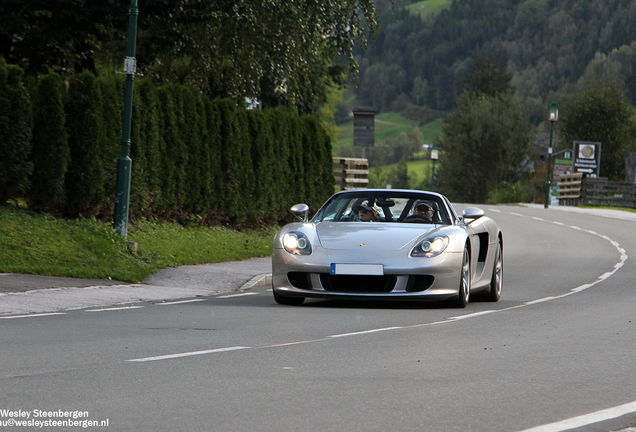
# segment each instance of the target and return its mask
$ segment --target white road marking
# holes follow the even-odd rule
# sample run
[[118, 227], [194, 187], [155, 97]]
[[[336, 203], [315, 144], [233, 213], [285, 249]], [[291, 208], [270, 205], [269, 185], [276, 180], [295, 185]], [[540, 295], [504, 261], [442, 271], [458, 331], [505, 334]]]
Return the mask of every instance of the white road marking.
[[524, 305], [532, 305], [536, 304], [553, 300], [562, 297], [560, 296], [550, 296], [552, 297], [547, 297], [530, 301], [524, 303]]
[[167, 302], [158, 303], [157, 305], [172, 305], [188, 303], [205, 301], [205, 299], [193, 299], [189, 300], [183, 300], [179, 301]]
[[257, 295], [259, 293], [255, 292], [248, 292], [250, 293], [235, 294], [220, 296], [216, 298], [220, 299], [224, 299], [237, 297], [253, 295]]
[[330, 338], [336, 338], [349, 336], [353, 336], [378, 332], [392, 330], [397, 329], [401, 329], [404, 327], [387, 327], [389, 328], [384, 328], [369, 330], [357, 332], [333, 335], [327, 336]]
[[8, 316], [0, 316], [0, 319], [10, 319], [18, 318], [39, 317], [45, 316], [60, 315], [64, 315], [67, 313], [41, 313], [37, 314], [18, 315]]
[[486, 310], [488, 311], [483, 311], [470, 314], [453, 317], [447, 318], [450, 320], [459, 320], [463, 319], [472, 318], [492, 313], [498, 312], [501, 310]]
[[143, 308], [143, 306], [128, 306], [124, 307], [116, 307], [110, 308], [94, 309], [86, 310], [86, 312], [96, 312], [111, 311], [115, 311], [133, 309]]
[[248, 349], [251, 347], [237, 346], [236, 347], [232, 347], [190, 352], [158, 356], [148, 357], [136, 359], [126, 360], [129, 362], [146, 362], [179, 358], [186, 357], [202, 355], [225, 352], [233, 351], [238, 350]]
[[[605, 273], [599, 277], [596, 281], [579, 286], [572, 289], [568, 292], [557, 296], [552, 296], [528, 301], [520, 305], [507, 308], [468, 314], [462, 316], [452, 317], [448, 320], [458, 320], [477, 317], [488, 313], [508, 311], [516, 308], [529, 306], [557, 299], [560, 299], [585, 290], [605, 280], [617, 272], [625, 263], [628, 257], [624, 248], [621, 247], [619, 243], [606, 236], [591, 230], [586, 230], [576, 226], [567, 225], [560, 222], [552, 221], [544, 221], [546, 222], [570, 228], [591, 234], [610, 242], [620, 254], [620, 258], [619, 262], [615, 264], [613, 270]], [[531, 219], [540, 220], [539, 218], [526, 216], [515, 212], [509, 214]]]
[[620, 417], [624, 415], [636, 412], [636, 401], [633, 402], [599, 411], [561, 421], [532, 428], [521, 431], [519, 432], [561, 432], [616, 418]]

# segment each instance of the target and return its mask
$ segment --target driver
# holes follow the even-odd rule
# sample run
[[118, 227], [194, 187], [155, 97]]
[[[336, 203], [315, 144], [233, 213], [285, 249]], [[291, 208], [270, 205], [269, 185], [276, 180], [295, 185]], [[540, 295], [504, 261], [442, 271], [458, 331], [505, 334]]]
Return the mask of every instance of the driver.
[[434, 210], [429, 201], [419, 200], [414, 203], [413, 209], [413, 213], [405, 218], [403, 222], [414, 223], [433, 223]]
[[424, 202], [417, 202], [414, 211], [413, 215], [421, 217], [425, 219], [430, 222], [432, 222], [433, 214], [434, 216], [434, 211], [433, 209], [428, 203]]

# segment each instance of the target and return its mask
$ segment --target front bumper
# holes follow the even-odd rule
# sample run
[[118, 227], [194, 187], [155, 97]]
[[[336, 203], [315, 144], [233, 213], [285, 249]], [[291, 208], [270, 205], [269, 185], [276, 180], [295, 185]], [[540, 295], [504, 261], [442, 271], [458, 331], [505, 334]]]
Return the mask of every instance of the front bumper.
[[[272, 258], [272, 283], [274, 291], [281, 296], [292, 297], [337, 298], [345, 299], [358, 298], [385, 300], [441, 301], [458, 296], [463, 253], [446, 252], [436, 257], [430, 258], [397, 257], [395, 253], [368, 253], [356, 252], [355, 256], [349, 252], [345, 253], [319, 253], [308, 256], [298, 256], [292, 255], [281, 249], [275, 249]], [[383, 264], [383, 275], [331, 275], [331, 268], [333, 263], [366, 264]]]

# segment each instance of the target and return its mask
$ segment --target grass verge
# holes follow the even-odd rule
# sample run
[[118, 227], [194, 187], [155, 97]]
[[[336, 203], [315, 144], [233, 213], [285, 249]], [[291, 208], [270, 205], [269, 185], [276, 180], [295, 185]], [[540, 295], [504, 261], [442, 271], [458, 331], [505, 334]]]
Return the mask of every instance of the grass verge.
[[127, 240], [138, 243], [137, 252], [131, 252], [128, 248], [127, 241], [120, 236], [107, 224], [98, 221], [57, 219], [48, 215], [36, 214], [12, 207], [0, 207], [0, 272], [23, 273], [66, 277], [110, 279], [138, 283], [160, 269], [179, 266], [241, 260], [253, 257], [262, 257], [271, 255], [272, 240], [277, 228], [273, 227], [261, 230], [238, 231], [222, 227], [183, 227], [177, 224], [165, 222], [139, 221], [130, 225]]

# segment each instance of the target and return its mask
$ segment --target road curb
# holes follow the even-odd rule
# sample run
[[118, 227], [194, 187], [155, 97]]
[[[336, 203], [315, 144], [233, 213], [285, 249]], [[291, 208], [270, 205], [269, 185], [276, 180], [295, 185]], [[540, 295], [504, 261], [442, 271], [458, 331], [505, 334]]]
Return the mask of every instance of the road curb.
[[254, 277], [240, 287], [239, 291], [247, 290], [255, 287], [266, 286], [270, 286], [272, 282], [272, 274], [261, 274]]

